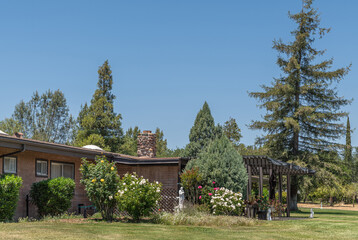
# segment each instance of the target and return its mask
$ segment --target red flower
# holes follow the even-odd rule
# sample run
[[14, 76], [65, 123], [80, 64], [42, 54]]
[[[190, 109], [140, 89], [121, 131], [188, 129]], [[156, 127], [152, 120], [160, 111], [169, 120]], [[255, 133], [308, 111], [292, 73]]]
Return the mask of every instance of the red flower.
[[213, 185], [214, 184], [217, 182], [213, 181]]
[[203, 198], [201, 197], [203, 196], [199, 196], [199, 199]]
[[201, 187], [203, 186], [198, 186], [199, 189], [203, 188]]
[[219, 187], [213, 189], [216, 190], [214, 191], [219, 190]]
[[212, 196], [212, 193], [208, 193], [209, 196]]

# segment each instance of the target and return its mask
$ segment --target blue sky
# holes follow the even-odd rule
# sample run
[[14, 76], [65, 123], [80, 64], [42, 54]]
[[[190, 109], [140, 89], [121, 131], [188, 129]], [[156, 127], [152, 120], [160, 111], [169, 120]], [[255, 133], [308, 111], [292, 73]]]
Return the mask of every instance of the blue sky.
[[[15, 106], [21, 99], [28, 101], [33, 92], [59, 89], [64, 92], [73, 115], [77, 116], [81, 104], [89, 102], [96, 87], [98, 67], [107, 59], [112, 67], [114, 82], [113, 91], [116, 96], [115, 111], [122, 114], [124, 129], [137, 125], [142, 129], [154, 130], [157, 126], [164, 130], [170, 148], [181, 147], [188, 143], [188, 135], [198, 111], [206, 99], [209, 104], [216, 122], [221, 124], [231, 117], [236, 118], [243, 134], [242, 143], [252, 144], [260, 132], [247, 129], [250, 121], [261, 117], [265, 112], [256, 107], [257, 101], [249, 97], [247, 92], [260, 90], [260, 84], [268, 84], [281, 73], [275, 63], [277, 54], [272, 48], [272, 40], [280, 38], [285, 41], [290, 40], [290, 32], [295, 25], [287, 18], [288, 11], [297, 12], [302, 4], [299, 0], [251, 1], [216, 1], [210, 0], [184, 1], [137, 1], [0, 1], [0, 79], [1, 83], [0, 108], [0, 119], [11, 116]], [[322, 26], [332, 27], [332, 31], [323, 39], [316, 41], [316, 47], [327, 49], [326, 58], [334, 57], [334, 68], [352, 64], [351, 72], [338, 86], [339, 93], [347, 98], [356, 98], [358, 86], [358, 28], [357, 1], [349, 0], [341, 1], [319, 0], [314, 3], [321, 14]], [[357, 100], [344, 109], [350, 113], [352, 128], [358, 128]], [[358, 134], [354, 133], [352, 139], [353, 145], [358, 145]]]

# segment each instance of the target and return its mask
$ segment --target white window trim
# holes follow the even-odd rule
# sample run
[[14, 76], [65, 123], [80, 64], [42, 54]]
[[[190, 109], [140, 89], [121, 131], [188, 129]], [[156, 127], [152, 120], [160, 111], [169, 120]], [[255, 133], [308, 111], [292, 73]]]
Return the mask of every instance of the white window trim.
[[[4, 173], [17, 174], [17, 157], [4, 157], [3, 160], [4, 161], [3, 164], [3, 171]], [[8, 159], [15, 159], [15, 169], [14, 171], [8, 170], [5, 169], [5, 160]]]

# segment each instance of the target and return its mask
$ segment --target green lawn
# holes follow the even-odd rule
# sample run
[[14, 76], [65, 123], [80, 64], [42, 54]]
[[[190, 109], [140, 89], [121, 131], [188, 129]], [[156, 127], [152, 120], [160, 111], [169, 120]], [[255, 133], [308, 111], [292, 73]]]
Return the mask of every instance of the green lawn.
[[[78, 220], [69, 220], [69, 222], [55, 221], [12, 223], [0, 224], [0, 239], [358, 239], [358, 212], [337, 210], [322, 210], [316, 209], [314, 219], [305, 219], [285, 221], [270, 221], [272, 222], [260, 221], [258, 226], [229, 228], [207, 227], [181, 226], [172, 226], [144, 223], [137, 224], [131, 223], [112, 223], [96, 222], [92, 220], [82, 222]], [[302, 212], [292, 214], [293, 217], [309, 217], [309, 209], [302, 209]]]

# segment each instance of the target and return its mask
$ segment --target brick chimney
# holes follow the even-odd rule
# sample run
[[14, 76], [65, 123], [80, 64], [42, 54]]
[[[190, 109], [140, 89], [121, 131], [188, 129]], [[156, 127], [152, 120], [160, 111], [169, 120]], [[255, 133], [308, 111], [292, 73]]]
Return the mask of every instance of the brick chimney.
[[138, 157], [148, 157], [152, 158], [156, 157], [156, 135], [150, 131], [144, 131], [138, 135], [137, 140], [137, 151]]
[[14, 136], [19, 138], [23, 138], [23, 136], [24, 134], [20, 132], [15, 132]]

